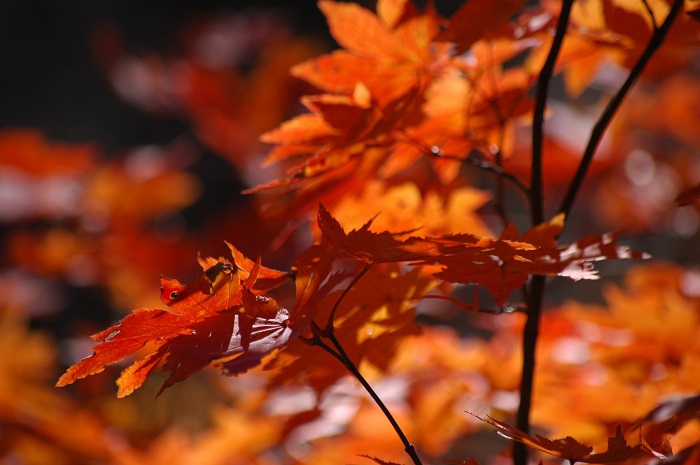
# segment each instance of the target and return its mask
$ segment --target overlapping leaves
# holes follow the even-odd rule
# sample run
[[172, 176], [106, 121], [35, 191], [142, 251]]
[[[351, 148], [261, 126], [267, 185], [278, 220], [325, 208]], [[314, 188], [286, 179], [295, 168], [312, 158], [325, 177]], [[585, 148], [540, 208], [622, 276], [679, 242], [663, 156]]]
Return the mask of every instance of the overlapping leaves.
[[[106, 365], [116, 362], [138, 351], [147, 343], [154, 342], [156, 350], [124, 370], [118, 382], [120, 396], [127, 395], [140, 386], [158, 365], [171, 374], [160, 391], [215, 361], [227, 375], [236, 375], [260, 364], [264, 356], [294, 339], [325, 306], [333, 305], [325, 298], [345, 281], [347, 273], [333, 273], [335, 263], [349, 261], [368, 266], [384, 263], [405, 263], [411, 266], [437, 265], [436, 278], [455, 283], [476, 283], [487, 289], [499, 305], [504, 305], [510, 293], [524, 284], [530, 274], [570, 276], [575, 279], [595, 278], [590, 262], [612, 258], [641, 258], [645, 256], [617, 244], [611, 235], [588, 236], [569, 246], [556, 246], [556, 239], [563, 224], [561, 217], [532, 229], [520, 238], [514, 228], [508, 228], [500, 239], [464, 234], [429, 237], [410, 236], [402, 240], [403, 234], [370, 231], [371, 221], [348, 234], [322, 205], [317, 219], [322, 235], [320, 242], [299, 255], [295, 263], [296, 297], [291, 313], [263, 292], [277, 287], [288, 277], [285, 273], [267, 268], [246, 258], [231, 245], [233, 261], [222, 258], [200, 260], [205, 271], [188, 286], [168, 277], [161, 280], [161, 299], [170, 309], [138, 309], [115, 326], [92, 336], [99, 344], [94, 347], [94, 354], [71, 367], [57, 383], [62, 386], [103, 370]], [[365, 314], [364, 321], [371, 322], [377, 315]], [[422, 296], [407, 295], [403, 299], [415, 299]], [[352, 328], [361, 328], [362, 324], [356, 321]], [[398, 332], [403, 325], [392, 325]]]
[[[261, 296], [255, 285], [259, 276], [278, 282], [286, 277], [284, 273], [262, 267], [247, 260], [232, 264], [224, 260], [208, 268], [189, 285], [182, 285], [179, 281], [162, 277], [161, 282], [161, 298], [169, 309], [138, 309], [114, 326], [92, 336], [99, 344], [93, 348], [94, 353], [71, 367], [58, 381], [59, 387], [103, 370], [105, 366], [123, 359], [140, 350], [146, 343], [153, 342], [157, 349], [124, 370], [118, 381], [120, 397], [126, 396], [142, 385], [149, 374], [163, 361], [162, 370], [172, 373], [160, 391], [206, 366], [214, 360], [218, 360], [229, 374], [238, 374], [257, 364], [265, 353], [269, 352], [277, 339], [289, 337], [286, 325], [287, 315], [286, 310], [278, 307], [275, 302]], [[234, 249], [234, 257], [240, 254]]]
[[[496, 37], [512, 39], [513, 30], [507, 21], [522, 1], [468, 2], [449, 21], [439, 16], [430, 3], [422, 12], [409, 1], [380, 0], [375, 14], [355, 4], [323, 1], [318, 4], [328, 21], [331, 33], [342, 49], [295, 66], [291, 73], [321, 89], [323, 94], [303, 98], [302, 102], [311, 112], [297, 116], [261, 136], [261, 140], [275, 145], [265, 162], [283, 165], [287, 176], [248, 191], [255, 192], [273, 189], [286, 194], [286, 212], [321, 200], [330, 207], [339, 196], [360, 191], [368, 179], [398, 176], [426, 159], [440, 180], [447, 183], [456, 177], [459, 165], [436, 159], [431, 147], [439, 147], [442, 153], [464, 159], [472, 148], [484, 149], [504, 142], [503, 134], [512, 131], [509, 120], [529, 113], [528, 92], [533, 77], [523, 69], [502, 70], [503, 63], [529, 47], [525, 42], [474, 45], [485, 30], [492, 30]], [[473, 46], [474, 50], [470, 60], [457, 53]], [[482, 19], [476, 29], [471, 19], [476, 12]], [[363, 24], [362, 34], [357, 34], [355, 24]]]

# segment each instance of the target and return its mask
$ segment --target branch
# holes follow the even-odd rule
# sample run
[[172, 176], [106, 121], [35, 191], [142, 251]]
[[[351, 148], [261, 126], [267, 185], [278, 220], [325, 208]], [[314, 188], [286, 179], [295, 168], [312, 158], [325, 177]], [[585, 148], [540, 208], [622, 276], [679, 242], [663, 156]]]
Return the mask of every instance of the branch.
[[[627, 79], [610, 101], [594, 126], [580, 164], [558, 211], [568, 216], [588, 170], [601, 139], [628, 92], [644, 70], [655, 51], [659, 48], [683, 5], [683, 0], [675, 0], [662, 25], [657, 28], [653, 13], [649, 10], [654, 26], [654, 32], [646, 48], [630, 72]], [[542, 160], [543, 122], [547, 86], [551, 77], [558, 50], [564, 37], [573, 0], [564, 0], [552, 48], [540, 75], [538, 83], [535, 113], [533, 117], [533, 157], [530, 193], [533, 223], [538, 225], [543, 219], [542, 184]], [[517, 418], [517, 427], [523, 431], [528, 432], [535, 364], [535, 351], [538, 335], [545, 281], [545, 277], [535, 276], [530, 283], [528, 305], [528, 318], [524, 329], [523, 344], [523, 371], [520, 390], [520, 402]], [[527, 461], [527, 451], [524, 445], [518, 444], [513, 448], [514, 465], [525, 465]]]
[[[549, 53], [538, 77], [532, 131], [532, 162], [530, 188], [529, 192], [530, 198], [531, 218], [533, 226], [544, 222], [543, 170], [542, 166], [544, 123], [544, 116], [548, 95], [548, 90], [554, 71], [555, 66], [568, 26], [573, 0], [563, 0], [562, 7]], [[520, 389], [520, 399], [516, 423], [519, 429], [528, 433], [530, 428], [530, 415], [534, 374], [536, 361], [535, 356], [544, 290], [545, 278], [541, 276], [533, 276], [527, 294], [528, 317], [523, 332], [523, 356]], [[528, 452], [524, 444], [516, 443], [513, 448], [514, 465], [526, 465]]]
[[641, 0], [649, 16], [653, 26], [654, 32], [658, 31], [658, 25], [655, 18], [653, 11], [649, 5], [647, 0]]
[[[424, 154], [443, 159], [457, 161], [463, 163], [468, 163], [483, 170], [488, 171], [495, 175], [512, 183], [527, 196], [529, 195], [529, 190], [527, 186], [515, 176], [503, 170], [503, 168], [493, 164], [486, 160], [477, 158], [472, 156], [474, 152], [481, 153], [476, 149], [465, 158], [457, 156], [445, 154], [438, 146], [427, 147], [423, 142], [409, 135], [409, 134], [402, 134], [405, 142], [412, 145], [422, 151]], [[497, 158], [501, 157], [500, 147], [495, 155]]]
[[[516, 427], [524, 432], [529, 433], [530, 425], [530, 414], [534, 381], [534, 374], [536, 366], [536, 349], [538, 337], [545, 283], [545, 276], [533, 276], [528, 291], [528, 300], [527, 305], [528, 309], [527, 318], [523, 331], [523, 340], [522, 347], [523, 353], [522, 370], [519, 394], [520, 398], [516, 421]], [[521, 443], [514, 443], [513, 452], [514, 465], [525, 465], [527, 461], [527, 447]]]
[[683, 0], [675, 0], [667, 16], [661, 26], [655, 29], [644, 51], [630, 72], [626, 80], [609, 102], [592, 129], [587, 146], [574, 178], [558, 211], [568, 216], [602, 138], [628, 92], [642, 73], [653, 55], [663, 42], [676, 17], [683, 7]]
[[554, 71], [555, 64], [568, 28], [569, 18], [574, 0], [564, 0], [562, 6], [555, 33], [549, 53], [538, 77], [536, 89], [536, 98], [533, 119], [532, 142], [532, 160], [530, 190], [530, 194], [532, 225], [534, 226], [544, 221], [543, 182], [542, 168], [544, 115], [548, 96], [548, 90]]
[[481, 153], [477, 150], [473, 151], [465, 158], [445, 154], [437, 147], [433, 147], [430, 151], [435, 157], [467, 163], [482, 170], [487, 171], [501, 178], [510, 182], [514, 185], [527, 196], [528, 196], [530, 192], [528, 187], [524, 184], [515, 176], [505, 171], [499, 166], [492, 164], [487, 160], [478, 158], [472, 155], [474, 152]]
[[453, 297], [445, 295], [426, 295], [421, 297], [420, 300], [428, 299], [445, 300], [464, 310], [469, 313], [505, 314], [519, 312], [525, 312], [526, 308], [522, 306], [510, 304], [497, 308], [477, 306], [476, 292], [475, 294], [475, 303], [469, 305]]
[[[349, 357], [340, 343], [333, 333], [326, 330], [321, 330], [316, 323], [312, 321], [311, 326], [313, 337], [309, 339], [303, 339], [306, 343], [320, 347], [340, 362], [361, 384], [382, 411], [394, 429], [401, 441], [407, 454], [411, 457], [414, 465], [423, 465], [416, 452], [415, 448], [410, 442], [402, 430], [398, 423], [382, 400], [361, 373]], [[335, 350], [324, 342], [321, 337], [327, 337], [332, 343], [335, 348]]]
[[[301, 338], [305, 343], [318, 346], [342, 363], [345, 368], [358, 380], [382, 411], [392, 426], [399, 437], [403, 445], [406, 452], [411, 458], [415, 465], [422, 465], [413, 445], [410, 442], [387, 407], [373, 389], [369, 383], [359, 371], [334, 334], [334, 321], [336, 312], [341, 302], [349, 292], [369, 270], [372, 264], [368, 263], [362, 269], [353, 279], [341, 294], [331, 310], [326, 326], [322, 329], [312, 320], [310, 327], [313, 334], [312, 338]], [[324, 342], [322, 338], [329, 339], [335, 348], [335, 350]]]

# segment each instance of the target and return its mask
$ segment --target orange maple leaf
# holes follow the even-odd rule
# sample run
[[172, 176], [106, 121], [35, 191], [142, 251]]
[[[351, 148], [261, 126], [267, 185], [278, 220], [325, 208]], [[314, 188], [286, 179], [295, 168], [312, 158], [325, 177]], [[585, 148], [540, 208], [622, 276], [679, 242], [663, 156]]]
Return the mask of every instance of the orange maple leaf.
[[[391, 168], [396, 172], [411, 166], [417, 158], [392, 154], [397, 144], [407, 144], [403, 132], [425, 118], [421, 106], [424, 94], [435, 78], [450, 66], [454, 54], [449, 44], [433, 41], [439, 32], [440, 19], [431, 6], [421, 13], [408, 1], [397, 2], [379, 1], [376, 15], [356, 4], [322, 1], [318, 5], [327, 18], [331, 32], [343, 49], [296, 66], [292, 73], [323, 90], [332, 93], [303, 98], [302, 102], [313, 113], [300, 115], [261, 136], [263, 142], [277, 144], [264, 163], [287, 163], [286, 178], [250, 189], [248, 193], [284, 187], [293, 192], [290, 202], [298, 204], [322, 201], [328, 205], [341, 193], [346, 194], [356, 191], [363, 181], [376, 176], [389, 159], [398, 165]], [[280, 208], [271, 204], [270, 213]], [[361, 32], [356, 28], [357, 23], [364, 25]]]
[[[325, 1], [319, 1], [319, 7], [326, 16], [331, 33], [343, 49], [293, 67], [292, 73], [325, 91], [350, 95], [358, 82], [364, 83], [376, 97], [382, 107], [417, 88], [425, 86], [435, 70], [433, 69], [450, 50], [446, 43], [438, 47], [433, 42], [439, 32], [440, 19], [431, 6], [421, 14], [410, 1], [393, 2], [385, 0], [378, 1], [376, 15], [356, 4]], [[363, 27], [358, 30], [358, 23]]]
[[[342, 49], [295, 66], [292, 73], [328, 93], [301, 99], [311, 113], [299, 115], [261, 136], [262, 141], [275, 145], [264, 163], [285, 163], [286, 177], [245, 191], [250, 193], [277, 189], [285, 200], [266, 203], [268, 213], [275, 215], [282, 211], [287, 215], [298, 213], [300, 208], [320, 201], [331, 207], [342, 195], [354, 194], [366, 181], [377, 178], [391, 179], [404, 175], [425, 158], [441, 181], [446, 185], [458, 175], [459, 165], [453, 158], [465, 158], [471, 150], [510, 147], [515, 129], [510, 120], [526, 115], [532, 106], [528, 94], [535, 75], [522, 68], [502, 69], [506, 61], [532, 47], [532, 41], [514, 40], [514, 26], [506, 21], [522, 4], [522, 0], [503, 0], [492, 5], [485, 2], [470, 2], [449, 21], [439, 17], [431, 5], [420, 11], [408, 1], [379, 0], [376, 15], [356, 4], [322, 1], [318, 5], [326, 16], [331, 32]], [[469, 58], [456, 53], [466, 48], [472, 49]], [[494, 29], [493, 42], [486, 40], [486, 31]], [[449, 154], [450, 160], [435, 156]], [[363, 24], [362, 32], [358, 31], [356, 24]]]
[[[415, 319], [415, 307], [420, 299], [435, 288], [437, 280], [423, 274], [418, 269], [402, 270], [398, 264], [379, 265], [371, 267], [361, 279], [348, 291], [336, 286], [333, 291], [326, 294], [311, 305], [304, 306], [310, 311], [301, 310], [321, 326], [327, 322], [332, 309], [338, 303], [333, 321], [334, 333], [350, 359], [361, 369], [371, 367], [371, 371], [386, 372], [406, 337], [418, 334], [420, 330]], [[347, 374], [347, 370], [340, 364], [328, 364], [327, 354], [308, 344], [294, 343], [265, 364], [265, 369], [275, 369], [271, 384], [287, 384], [292, 380], [296, 382], [302, 381], [320, 394]], [[301, 321], [295, 311], [289, 327], [302, 327]], [[329, 280], [347, 280], [348, 276], [334, 274]], [[317, 297], [324, 292], [316, 292]]]

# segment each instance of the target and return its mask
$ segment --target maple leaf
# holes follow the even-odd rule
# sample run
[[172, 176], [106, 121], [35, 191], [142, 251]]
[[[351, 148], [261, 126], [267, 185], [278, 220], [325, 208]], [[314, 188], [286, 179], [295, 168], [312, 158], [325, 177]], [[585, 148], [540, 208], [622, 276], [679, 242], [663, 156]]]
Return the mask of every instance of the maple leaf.
[[[340, 273], [332, 275], [329, 279], [328, 289], [319, 289], [315, 294], [313, 302], [295, 310], [290, 326], [302, 329], [310, 317], [317, 322], [325, 323], [340, 296], [345, 293], [334, 316], [334, 333], [350, 359], [361, 369], [365, 367], [384, 373], [399, 350], [400, 344], [406, 337], [418, 334], [420, 330], [415, 320], [415, 307], [419, 299], [435, 288], [437, 280], [421, 274], [419, 269], [401, 270], [398, 264], [373, 265], [360, 280], [346, 293], [339, 284], [352, 276]], [[291, 345], [266, 365], [265, 369], [276, 369], [272, 383], [283, 384], [291, 380], [302, 380], [319, 393], [331, 386], [348, 373], [341, 364], [327, 364], [327, 354], [307, 344], [296, 343]], [[295, 314], [305, 312], [305, 316]]]
[[372, 220], [360, 228], [347, 233], [322, 205], [318, 215], [318, 224], [322, 234], [321, 244], [336, 254], [366, 263], [408, 262], [412, 265], [432, 264], [443, 267], [434, 276], [447, 281], [468, 284], [475, 283], [484, 286], [493, 296], [499, 305], [504, 305], [510, 293], [524, 284], [530, 274], [567, 276], [575, 280], [584, 279], [597, 279], [592, 262], [612, 258], [648, 258], [648, 255], [633, 251], [616, 243], [616, 234], [593, 235], [587, 236], [568, 246], [556, 246], [554, 238], [558, 236], [563, 226], [563, 216], [557, 216], [549, 223], [537, 226], [527, 233], [519, 240], [512, 240], [518, 236], [511, 228], [506, 231], [510, 239], [498, 239], [465, 234], [424, 237], [411, 236], [404, 240], [399, 238], [408, 235], [386, 232], [375, 233], [370, 230]]
[[[302, 115], [282, 124], [278, 129], [262, 134], [261, 140], [268, 143], [285, 144], [273, 150], [264, 161], [266, 165], [285, 159], [294, 159], [306, 155], [304, 163], [298, 164], [287, 171], [288, 177], [311, 177], [346, 164], [352, 157], [360, 154], [366, 145], [377, 144], [374, 134], [381, 134], [387, 131], [388, 127], [376, 129], [384, 114], [373, 104], [370, 92], [362, 83], [358, 83], [352, 96], [326, 94], [302, 99], [302, 103], [315, 113]], [[255, 193], [260, 188], [249, 191]]]
[[[381, 107], [424, 85], [434, 71], [431, 67], [433, 63], [438, 63], [449, 51], [449, 47], [437, 46], [433, 42], [439, 31], [439, 19], [433, 8], [429, 7], [421, 14], [409, 1], [395, 2], [380, 0], [377, 5], [378, 16], [356, 4], [327, 1], [319, 1], [319, 7], [327, 18], [331, 34], [344, 49], [306, 62], [292, 68], [292, 73], [325, 91], [346, 94], [352, 93], [358, 82], [364, 83], [377, 98]], [[362, 29], [358, 31], [357, 24], [362, 24]]]
[[445, 40], [455, 43], [459, 52], [467, 50], [478, 40], [484, 38], [487, 34], [492, 33], [518, 11], [525, 2], [521, 0], [472, 0], [463, 4], [459, 9], [450, 19], [449, 26], [443, 30], [437, 40]]
[[[469, 187], [459, 187], [438, 192], [432, 189], [422, 192], [420, 187], [413, 182], [408, 182], [397, 185], [375, 180], [366, 185], [360, 195], [343, 197], [333, 209], [333, 216], [347, 228], [360, 227], [367, 221], [367, 204], [382, 212], [373, 222], [373, 229], [403, 231], [419, 228], [422, 234], [432, 234], [469, 232], [484, 235], [491, 234], [477, 211], [491, 199], [487, 192]], [[314, 227], [314, 233], [319, 234]]]
[[[215, 361], [222, 365], [227, 374], [238, 374], [259, 363], [262, 356], [284, 340], [289, 333], [286, 329], [287, 311], [278, 307], [274, 300], [258, 296], [254, 287], [259, 277], [278, 281], [285, 273], [269, 269], [242, 257], [234, 246], [229, 246], [234, 257], [238, 256], [240, 263], [232, 264], [221, 260], [205, 268], [204, 272], [187, 286], [174, 279], [161, 278], [161, 299], [169, 309], [139, 309], [121, 320], [119, 324], [92, 336], [99, 344], [93, 347], [93, 354], [70, 367], [58, 381], [56, 386], [64, 386], [89, 375], [101, 372], [107, 365], [121, 360], [138, 351], [148, 342], [154, 342], [158, 349], [124, 369], [117, 382], [119, 387], [118, 396], [124, 397], [140, 387], [151, 372], [162, 363], [161, 370], [171, 373], [159, 392]], [[211, 260], [202, 260], [204, 266]]]
[[[656, 433], [660, 436], [660, 433], [666, 433], [675, 432], [680, 429], [682, 425], [694, 418], [700, 417], [700, 394], [693, 396], [688, 396], [676, 397], [663, 402], [649, 412], [646, 416], [635, 423], [634, 428], [645, 426], [646, 428], [645, 434]], [[653, 430], [650, 433], [649, 429]]]
[[[364, 265], [405, 262], [413, 266], [428, 264], [442, 267], [434, 276], [451, 282], [478, 283], [491, 292], [499, 305], [504, 305], [510, 292], [523, 285], [529, 274], [562, 275], [576, 279], [593, 277], [588, 262], [610, 258], [633, 258], [641, 255], [617, 246], [611, 236], [590, 236], [566, 247], [555, 247], [555, 240], [563, 225], [563, 216], [527, 232], [521, 240], [486, 238], [468, 234], [448, 235], [440, 237], [411, 237], [401, 240], [408, 233], [371, 232], [371, 220], [358, 230], [347, 233], [324, 207], [319, 207], [318, 221], [321, 237], [320, 242], [298, 256], [294, 264], [296, 292], [294, 307], [290, 312], [265, 295], [257, 284], [264, 281], [263, 290], [277, 288], [288, 274], [261, 266], [260, 260], [252, 262], [229, 244], [234, 261], [230, 263], [225, 259], [199, 259], [205, 271], [189, 285], [163, 277], [161, 281], [161, 299], [170, 309], [138, 309], [118, 324], [92, 337], [97, 343], [93, 355], [75, 364], [59, 379], [57, 385], [62, 386], [103, 370], [105, 366], [120, 360], [139, 350], [148, 342], [154, 342], [157, 349], [123, 371], [118, 381], [120, 398], [139, 388], [156, 366], [171, 374], [159, 392], [215, 361], [227, 375], [237, 375], [261, 363], [263, 357], [275, 349], [285, 346], [303, 331], [318, 313], [322, 303], [348, 276], [347, 272], [332, 273], [335, 261], [348, 259]], [[364, 316], [361, 312], [346, 321], [352, 328], [347, 334], [356, 333], [366, 323], [371, 324], [363, 330], [379, 335], [389, 328], [387, 344], [391, 345], [399, 332], [410, 329], [387, 313], [385, 322], [376, 314]], [[514, 228], [508, 228], [504, 234], [510, 238], [518, 238]], [[382, 366], [388, 359], [379, 357], [374, 362]]]
[[[232, 315], [222, 312], [240, 304], [240, 285], [235, 270], [221, 268], [213, 283], [210, 275], [202, 274], [187, 287], [175, 279], [161, 278], [162, 300], [170, 307], [169, 311], [158, 309], [138, 309], [126, 317], [118, 324], [92, 336], [99, 344], [93, 347], [93, 354], [70, 367], [58, 381], [56, 386], [64, 386], [84, 377], [103, 371], [106, 365], [122, 360], [139, 350], [148, 342], [155, 341], [159, 346], [158, 350], [141, 359], [123, 372], [119, 380], [119, 397], [126, 396], [142, 385], [147, 377], [172, 347], [172, 341], [182, 336], [194, 336], [198, 341], [216, 328], [232, 328], [232, 324], [214, 325], [209, 328], [205, 327], [218, 319], [230, 320]], [[199, 352], [195, 353], [187, 366], [177, 366], [171, 367], [178, 379], [201, 363], [202, 352], [207, 352], [212, 348], [207, 345]], [[225, 329], [217, 330], [217, 339], [226, 337]]]
[[617, 427], [615, 436], [608, 438], [608, 448], [605, 452], [597, 453], [592, 453], [594, 447], [581, 444], [573, 438], [569, 436], [559, 439], [551, 440], [537, 434], [534, 437], [518, 429], [490, 417], [485, 419], [474, 415], [481, 420], [495, 427], [498, 434], [506, 438], [517, 441], [544, 452], [570, 461], [572, 465], [578, 462], [601, 464], [626, 461], [631, 458], [650, 454], [640, 443], [633, 447], [628, 445], [621, 431], [620, 425]]
[[[273, 189], [286, 193], [291, 191], [291, 206], [322, 200], [331, 205], [331, 199], [354, 192], [367, 180], [377, 176], [383, 166], [393, 162], [392, 171], [397, 172], [414, 164], [415, 158], [392, 153], [399, 141], [405, 145], [404, 130], [414, 126], [424, 117], [420, 106], [425, 91], [435, 77], [448, 67], [453, 54], [449, 45], [433, 42], [439, 30], [439, 19], [431, 6], [421, 13], [409, 2], [380, 1], [377, 6], [379, 17], [356, 4], [322, 1], [319, 6], [326, 16], [332, 33], [339, 44], [346, 48], [294, 67], [293, 74], [330, 93], [302, 98], [302, 103], [313, 113], [300, 115], [261, 136], [261, 141], [278, 145], [270, 153], [263, 164], [288, 162], [285, 178], [244, 191], [250, 193]], [[362, 34], [355, 26], [363, 23]], [[274, 204], [267, 211], [280, 210]]]

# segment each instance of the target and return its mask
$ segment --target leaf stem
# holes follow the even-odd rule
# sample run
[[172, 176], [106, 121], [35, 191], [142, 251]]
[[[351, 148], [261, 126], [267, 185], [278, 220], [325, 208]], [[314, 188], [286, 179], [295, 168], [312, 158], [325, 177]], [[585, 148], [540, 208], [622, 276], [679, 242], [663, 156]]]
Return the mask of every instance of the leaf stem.
[[445, 295], [425, 295], [420, 298], [421, 300], [428, 299], [444, 300], [449, 302], [470, 313], [504, 314], [525, 311], [524, 307], [510, 304], [503, 307], [496, 308], [486, 307], [482, 307], [474, 305], [469, 305], [453, 297]]
[[676, 17], [683, 7], [683, 0], [675, 0], [661, 26], [655, 29], [644, 51], [633, 67], [624, 83], [608, 103], [593, 127], [580, 164], [558, 211], [568, 216], [602, 138], [628, 92], [642, 73], [653, 55], [663, 42]]

